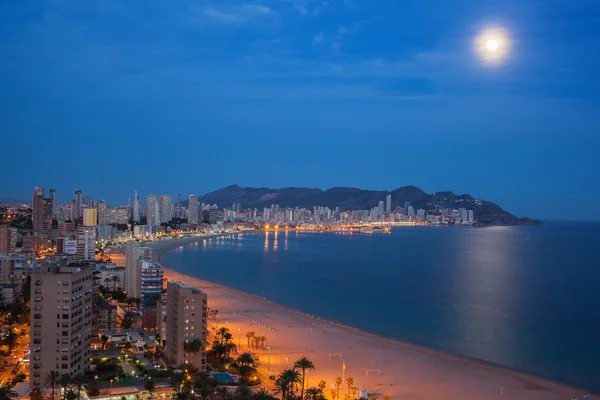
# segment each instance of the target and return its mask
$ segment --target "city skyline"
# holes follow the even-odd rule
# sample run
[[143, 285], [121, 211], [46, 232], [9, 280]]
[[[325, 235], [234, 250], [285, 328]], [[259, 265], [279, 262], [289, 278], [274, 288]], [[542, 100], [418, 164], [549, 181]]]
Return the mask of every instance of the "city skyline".
[[[600, 188], [590, 184], [598, 175], [600, 164], [594, 150], [600, 145], [598, 107], [600, 102], [598, 41], [600, 8], [595, 4], [552, 0], [544, 3], [459, 1], [451, 5], [441, 0], [397, 2], [377, 1], [250, 0], [149, 2], [141, 6], [53, 1], [40, 3], [27, 0], [0, 5], [2, 55], [0, 59], [0, 103], [4, 111], [0, 124], [6, 149], [5, 165], [18, 173], [8, 174], [0, 183], [0, 197], [26, 200], [33, 185], [56, 188], [58, 199], [75, 187], [115, 204], [127, 200], [133, 187], [143, 193], [206, 193], [228, 185], [282, 187], [293, 186], [327, 188], [337, 186], [383, 189], [412, 184], [430, 192], [448, 190], [493, 200], [515, 214], [544, 219], [598, 219], [594, 207]], [[505, 31], [509, 48], [499, 65], [487, 65], [473, 49], [473, 41], [495, 26]]]

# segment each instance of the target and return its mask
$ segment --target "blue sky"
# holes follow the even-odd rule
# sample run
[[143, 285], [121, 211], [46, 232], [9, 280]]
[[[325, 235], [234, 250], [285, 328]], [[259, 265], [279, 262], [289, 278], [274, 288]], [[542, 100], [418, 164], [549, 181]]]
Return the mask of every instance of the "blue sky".
[[[2, 136], [4, 173], [0, 185], [0, 198], [29, 198], [33, 186], [56, 187], [59, 200], [68, 201], [75, 187], [117, 205], [126, 203], [134, 189], [147, 193], [204, 193], [235, 183], [246, 186], [305, 186], [325, 188], [336, 186], [387, 189], [413, 184], [429, 192], [451, 190], [494, 201], [515, 214], [541, 218], [598, 219], [600, 156], [600, 5], [596, 0], [496, 1], [456, 0], [153, 0], [139, 1], [21, 0], [0, 3], [0, 131]], [[473, 50], [474, 38], [491, 27], [507, 31], [511, 49], [501, 65], [486, 65]]]

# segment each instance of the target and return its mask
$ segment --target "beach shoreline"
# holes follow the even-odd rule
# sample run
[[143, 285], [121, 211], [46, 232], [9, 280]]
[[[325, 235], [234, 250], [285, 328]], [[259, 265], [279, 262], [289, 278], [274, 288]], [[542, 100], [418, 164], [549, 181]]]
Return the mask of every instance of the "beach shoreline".
[[[537, 400], [568, 399], [589, 392], [584, 390], [523, 373], [484, 361], [386, 337], [360, 330], [290, 308], [263, 297], [178, 272], [164, 265], [166, 279], [178, 280], [199, 288], [207, 293], [210, 307], [219, 310], [219, 318], [211, 324], [228, 327], [244, 351], [247, 346], [241, 342], [246, 332], [250, 330], [267, 337], [270, 350], [257, 350], [263, 369], [267, 358], [269, 373], [278, 373], [282, 370], [293, 365], [293, 361], [303, 355], [312, 359], [317, 369], [310, 374], [313, 384], [323, 378], [327, 383], [326, 395], [331, 399], [330, 388], [337, 376], [353, 376], [356, 386], [367, 388], [370, 393], [405, 399], [533, 399]], [[169, 239], [148, 244], [153, 248], [153, 259], [162, 264], [162, 256], [168, 251], [200, 241], [230, 235], [260, 233], [249, 231], [218, 234], [189, 238]], [[590, 394], [590, 399], [599, 400], [598, 394]], [[341, 386], [340, 395], [344, 395], [345, 381]]]

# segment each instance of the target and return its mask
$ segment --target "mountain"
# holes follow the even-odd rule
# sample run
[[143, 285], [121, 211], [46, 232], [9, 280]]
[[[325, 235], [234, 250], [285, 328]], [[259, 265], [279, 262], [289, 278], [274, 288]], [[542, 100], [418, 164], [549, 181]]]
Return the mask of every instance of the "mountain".
[[[235, 203], [241, 203], [241, 208], [255, 208], [260, 209], [276, 204], [282, 207], [290, 207], [311, 208], [316, 205], [332, 208], [338, 207], [343, 210], [349, 210], [370, 209], [378, 205], [379, 201], [385, 201], [388, 194], [392, 194], [392, 208], [404, 206], [405, 202], [409, 202], [416, 210], [421, 208], [430, 211], [442, 209], [453, 209], [462, 207], [474, 210], [474, 215], [480, 224], [493, 225], [524, 225], [541, 224], [541, 221], [516, 217], [492, 202], [478, 199], [468, 194], [457, 195], [450, 191], [428, 194], [414, 186], [401, 187], [390, 192], [386, 191], [378, 191], [344, 187], [337, 187], [326, 190], [294, 187], [274, 189], [264, 187], [260, 188], [243, 188], [237, 185], [232, 185], [199, 197], [201, 203], [216, 204], [222, 207], [227, 207]], [[187, 201], [182, 202], [187, 206]]]

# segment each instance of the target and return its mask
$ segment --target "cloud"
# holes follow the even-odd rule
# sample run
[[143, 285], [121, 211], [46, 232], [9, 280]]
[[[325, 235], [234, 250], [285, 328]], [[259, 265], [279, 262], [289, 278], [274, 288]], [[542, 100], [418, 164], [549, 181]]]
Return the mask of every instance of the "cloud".
[[321, 43], [323, 42], [325, 38], [323, 33], [318, 34], [320, 35], [315, 35], [313, 38], [313, 42], [316, 43]]
[[193, 21], [198, 23], [209, 22], [217, 25], [226, 27], [230, 26], [237, 27], [258, 22], [263, 19], [274, 15], [273, 10], [269, 7], [257, 4], [239, 4], [237, 5], [210, 5], [202, 8], [195, 5], [190, 5], [193, 15]]

